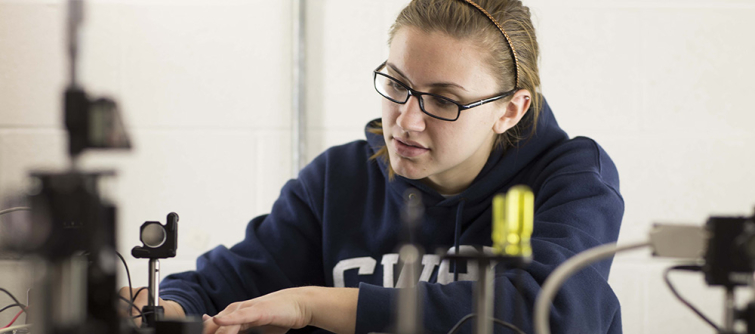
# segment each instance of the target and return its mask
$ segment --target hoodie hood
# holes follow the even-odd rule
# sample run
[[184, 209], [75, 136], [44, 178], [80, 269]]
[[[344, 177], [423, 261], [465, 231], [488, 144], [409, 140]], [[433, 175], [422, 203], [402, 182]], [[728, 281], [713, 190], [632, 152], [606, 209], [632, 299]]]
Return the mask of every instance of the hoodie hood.
[[[416, 188], [423, 192], [423, 203], [428, 206], [456, 206], [462, 200], [466, 201], [468, 205], [489, 205], [489, 200], [496, 193], [501, 191], [501, 180], [515, 180], [517, 175], [540, 156], [551, 149], [568, 140], [568, 136], [559, 126], [547, 102], [544, 98], [537, 124], [536, 132], [528, 138], [522, 140], [514, 146], [506, 149], [497, 148], [492, 151], [485, 165], [469, 187], [458, 195], [446, 198], [433, 189], [418, 180], [411, 180], [396, 174], [391, 188], [400, 196], [409, 188]], [[373, 154], [385, 146], [384, 136], [369, 131], [378, 127], [379, 118], [367, 123], [365, 131], [368, 142], [372, 150]], [[388, 180], [388, 161], [378, 158], [378, 163], [383, 174]], [[522, 121], [531, 123], [533, 113], [528, 113]], [[522, 132], [526, 134], [531, 133], [531, 125]]]

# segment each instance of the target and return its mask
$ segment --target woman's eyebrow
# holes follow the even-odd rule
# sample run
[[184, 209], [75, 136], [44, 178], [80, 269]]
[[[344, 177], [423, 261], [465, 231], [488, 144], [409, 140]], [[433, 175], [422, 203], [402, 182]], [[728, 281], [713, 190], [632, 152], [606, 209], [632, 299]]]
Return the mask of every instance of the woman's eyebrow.
[[390, 67], [390, 68], [410, 84], [413, 85], [411, 81], [394, 65], [388, 62], [386, 62], [386, 66]]
[[467, 90], [463, 87], [457, 84], [448, 82], [441, 82], [439, 83], [433, 83], [429, 85], [430, 87], [445, 88], [458, 88], [466, 92]]
[[[453, 87], [458, 88], [466, 92], [468, 91], [462, 86], [455, 83], [447, 82], [439, 82], [437, 83], [432, 83], [427, 86], [431, 87], [446, 88]], [[386, 62], [386, 66], [388, 66], [411, 85], [414, 86], [414, 84], [394, 65], [388, 62]]]

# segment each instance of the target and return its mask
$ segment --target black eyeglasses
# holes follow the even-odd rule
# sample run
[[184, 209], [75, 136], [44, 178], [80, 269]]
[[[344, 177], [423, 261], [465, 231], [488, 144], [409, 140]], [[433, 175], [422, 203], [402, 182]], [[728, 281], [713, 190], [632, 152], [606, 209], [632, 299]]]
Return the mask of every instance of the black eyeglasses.
[[384, 62], [374, 70], [374, 85], [377, 92], [382, 96], [395, 103], [401, 104], [405, 104], [411, 96], [415, 96], [419, 100], [420, 109], [426, 114], [435, 118], [447, 121], [456, 121], [459, 117], [462, 110], [470, 109], [484, 104], [502, 99], [516, 92], [516, 89], [501, 94], [490, 98], [484, 99], [464, 105], [451, 99], [435, 94], [416, 91], [406, 84], [380, 71], [385, 67], [387, 62]]

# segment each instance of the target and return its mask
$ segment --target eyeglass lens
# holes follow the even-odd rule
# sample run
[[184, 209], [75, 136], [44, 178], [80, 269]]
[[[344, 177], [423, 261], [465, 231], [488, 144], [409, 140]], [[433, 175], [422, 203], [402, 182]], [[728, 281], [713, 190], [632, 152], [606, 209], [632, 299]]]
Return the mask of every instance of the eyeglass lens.
[[[420, 107], [427, 113], [437, 117], [449, 120], [453, 120], [458, 117], [459, 109], [458, 105], [440, 97], [427, 94], [422, 94], [418, 97], [420, 101]], [[380, 94], [392, 101], [400, 104], [407, 103], [410, 92], [403, 84], [391, 78], [381, 75], [375, 75], [375, 87]]]

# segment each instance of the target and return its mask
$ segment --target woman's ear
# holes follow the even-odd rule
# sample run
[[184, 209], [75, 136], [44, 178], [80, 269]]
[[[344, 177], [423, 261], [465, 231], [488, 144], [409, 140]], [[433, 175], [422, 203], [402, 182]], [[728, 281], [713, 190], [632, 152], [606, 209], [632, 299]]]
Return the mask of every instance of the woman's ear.
[[495, 122], [493, 129], [497, 134], [501, 134], [513, 127], [524, 117], [531, 104], [531, 93], [527, 90], [522, 89], [517, 91], [505, 107], [505, 111], [501, 117]]

